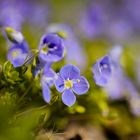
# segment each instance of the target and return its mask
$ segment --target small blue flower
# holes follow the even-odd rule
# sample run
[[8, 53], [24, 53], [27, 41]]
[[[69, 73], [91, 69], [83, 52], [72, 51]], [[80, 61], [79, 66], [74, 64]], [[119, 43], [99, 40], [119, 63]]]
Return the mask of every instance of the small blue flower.
[[60, 92], [63, 92], [62, 96], [62, 100], [64, 104], [68, 106], [72, 106], [75, 102], [76, 100], [76, 96], [73, 94], [76, 93], [77, 95], [81, 95], [87, 92], [89, 88], [89, 84], [85, 77], [81, 76], [80, 75], [80, 71], [77, 67], [70, 64], [68, 64], [61, 68], [61, 69], [57, 79], [55, 82], [56, 89]]
[[111, 75], [112, 70], [111, 69], [112, 61], [111, 63], [111, 58], [107, 55], [105, 56], [97, 61], [97, 62], [93, 67], [94, 79], [96, 84], [101, 86], [105, 86], [107, 85]]
[[[115, 58], [118, 58], [118, 56], [117, 56], [116, 57], [114, 53], [114, 59], [113, 58], [109, 55], [107, 55], [97, 61], [95, 65], [93, 65], [93, 68], [94, 80], [97, 85], [104, 87], [104, 88], [107, 92], [110, 99], [119, 99], [125, 96], [124, 95], [125, 90], [124, 87], [127, 86], [126, 83], [127, 82], [123, 72], [118, 62], [118, 60], [115, 60]], [[112, 54], [113, 56], [113, 53]]]
[[99, 59], [93, 67], [94, 80], [97, 85], [104, 87], [104, 88], [108, 94], [109, 98], [112, 100], [117, 99], [117, 100], [122, 98], [126, 98], [126, 97], [131, 99], [132, 97], [137, 96], [138, 96], [138, 92], [134, 85], [131, 81], [125, 74], [119, 62], [121, 54], [122, 54], [122, 50], [121, 46], [118, 45], [116, 46], [110, 50], [109, 55], [104, 56], [103, 58]]
[[44, 35], [41, 39], [39, 47], [40, 53], [39, 51], [39, 56], [38, 56], [40, 61], [43, 62], [55, 62], [59, 61], [63, 58], [64, 54], [64, 52], [63, 39], [59, 36], [56, 34], [51, 33], [51, 34]]
[[42, 91], [43, 97], [45, 101], [45, 102], [49, 103], [51, 99], [50, 86], [51, 88], [54, 84], [55, 78], [56, 80], [57, 75], [50, 67], [46, 66], [45, 66], [42, 74], [41, 81]]
[[12, 63], [14, 67], [18, 67], [24, 64], [26, 58], [29, 50], [27, 43], [25, 41], [19, 44], [14, 44], [9, 50], [7, 56], [8, 60]]
[[86, 55], [84, 51], [83, 47], [80, 43], [76, 35], [71, 27], [67, 24], [52, 24], [48, 26], [47, 31], [50, 33], [56, 33], [63, 36], [61, 37], [64, 37], [64, 45], [66, 49], [66, 58], [65, 58], [67, 63], [69, 63], [76, 64], [80, 69], [84, 69], [86, 67], [87, 63], [86, 59]]

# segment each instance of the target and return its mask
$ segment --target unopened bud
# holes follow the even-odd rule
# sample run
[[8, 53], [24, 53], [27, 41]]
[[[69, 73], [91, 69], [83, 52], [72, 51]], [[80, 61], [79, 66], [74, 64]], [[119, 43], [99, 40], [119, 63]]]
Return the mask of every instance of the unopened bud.
[[6, 34], [9, 40], [13, 43], [22, 43], [24, 39], [23, 35], [21, 35], [23, 34], [9, 27], [7, 27], [6, 29], [5, 27]]

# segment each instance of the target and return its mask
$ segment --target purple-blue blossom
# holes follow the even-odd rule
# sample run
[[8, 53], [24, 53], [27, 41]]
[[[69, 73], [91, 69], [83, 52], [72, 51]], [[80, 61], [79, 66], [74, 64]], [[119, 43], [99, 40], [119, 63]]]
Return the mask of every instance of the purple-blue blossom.
[[87, 63], [86, 58], [86, 54], [85, 54], [83, 46], [81, 45], [76, 35], [72, 29], [68, 24], [51, 24], [49, 27], [48, 25], [47, 32], [52, 33], [57, 33], [63, 36], [64, 36], [64, 45], [66, 49], [66, 59], [67, 63], [72, 63], [77, 65], [80, 69], [84, 69], [86, 67]]
[[94, 79], [96, 84], [101, 86], [105, 86], [107, 85], [110, 78], [112, 72], [111, 65], [111, 60], [109, 56], [107, 55], [97, 61], [95, 65], [93, 65], [93, 67]]
[[99, 2], [93, 2], [93, 3], [91, 2], [90, 4], [85, 11], [86, 12], [83, 12], [81, 16], [80, 25], [81, 29], [86, 37], [93, 39], [93, 37], [98, 37], [103, 35], [105, 30], [106, 25], [107, 25], [109, 13], [108, 15], [107, 11], [108, 13], [106, 6], [107, 8], [107, 4], [105, 2], [104, 4]]
[[93, 66], [93, 73], [94, 77], [93, 77], [96, 84], [100, 86], [104, 87], [104, 88], [107, 92], [110, 99], [119, 99], [123, 97], [124, 97], [125, 88], [124, 88], [126, 85], [126, 79], [124, 75], [123, 71], [119, 63], [120, 55], [122, 51], [120, 47], [121, 46], [116, 46], [109, 52], [111, 53], [103, 57], [98, 60], [97, 61]]
[[29, 23], [28, 25], [39, 27], [45, 27], [47, 23], [48, 15], [48, 7], [45, 2], [45, 4], [40, 4], [39, 2], [30, 0], [1, 0], [0, 3], [0, 24], [3, 26], [9, 26], [15, 29], [20, 30], [22, 29], [22, 25], [28, 23]]
[[97, 85], [104, 87], [110, 99], [117, 100], [115, 99], [125, 98], [129, 98], [137, 96], [139, 96], [138, 93], [137, 89], [135, 87], [132, 83], [130, 79], [126, 76], [120, 64], [120, 58], [122, 51], [122, 50], [121, 46], [117, 45], [112, 49], [111, 49], [109, 54], [103, 57], [98, 60], [97, 61], [93, 66], [93, 70], [94, 80]]
[[89, 84], [86, 78], [82, 76], [80, 76], [80, 72], [79, 68], [71, 64], [68, 64], [61, 68], [61, 69], [58, 76], [57, 80], [55, 82], [56, 89], [60, 92], [62, 92], [62, 100], [64, 104], [68, 106], [72, 106], [76, 101], [76, 97], [74, 93], [78, 94], [76, 95], [81, 95], [86, 93], [89, 89]]
[[39, 53], [38, 57], [41, 62], [57, 62], [61, 60], [64, 56], [64, 50], [63, 39], [61, 37], [54, 33], [49, 33], [51, 34], [47, 34], [43, 35], [43, 37], [41, 39], [39, 47]]
[[51, 99], [51, 95], [50, 86], [51, 88], [54, 84], [55, 79], [57, 78], [57, 74], [52, 70], [54, 69], [49, 68], [51, 67], [45, 66], [43, 70], [42, 77], [41, 75], [41, 80], [42, 92], [43, 98], [45, 101], [45, 102], [49, 103]]
[[12, 0], [2, 0], [0, 3], [0, 21], [2, 24], [2, 26], [9, 26], [15, 29], [20, 30], [23, 22], [24, 20], [24, 16], [22, 14], [22, 5], [24, 5], [22, 1], [18, 2], [16, 1], [15, 3], [15, 0], [11, 1]]
[[18, 67], [23, 65], [25, 61], [28, 54], [28, 48], [27, 50], [28, 46], [27, 44], [24, 40], [24, 42], [12, 45], [8, 51], [7, 57], [9, 61], [13, 64], [14, 67]]

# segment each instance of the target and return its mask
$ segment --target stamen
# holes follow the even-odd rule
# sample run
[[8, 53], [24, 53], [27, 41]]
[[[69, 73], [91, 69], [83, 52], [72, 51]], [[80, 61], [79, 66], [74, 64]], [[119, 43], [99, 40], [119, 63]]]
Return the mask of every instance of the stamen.
[[47, 53], [49, 49], [47, 45], [44, 45], [42, 49], [41, 48], [42, 53], [46, 54]]

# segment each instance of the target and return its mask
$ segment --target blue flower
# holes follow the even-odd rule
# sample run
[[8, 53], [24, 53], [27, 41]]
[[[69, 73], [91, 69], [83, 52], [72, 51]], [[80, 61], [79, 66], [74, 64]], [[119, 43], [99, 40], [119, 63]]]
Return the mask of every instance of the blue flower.
[[62, 96], [62, 100], [64, 104], [68, 106], [72, 106], [75, 102], [76, 100], [76, 96], [73, 94], [76, 93], [77, 95], [81, 95], [87, 92], [89, 88], [89, 84], [87, 80], [84, 78], [86, 77], [80, 76], [80, 71], [77, 67], [70, 64], [68, 64], [61, 68], [61, 69], [57, 79], [55, 82], [56, 89], [60, 92], [63, 92]]
[[43, 62], [55, 62], [59, 61], [63, 58], [64, 54], [64, 52], [63, 39], [59, 36], [56, 34], [55, 34], [51, 33], [53, 34], [48, 34], [43, 36], [41, 39], [39, 47], [40, 53], [39, 51], [39, 56], [38, 56], [40, 61]]
[[69, 63], [76, 64], [80, 69], [84, 69], [86, 67], [87, 63], [86, 59], [86, 55], [84, 51], [83, 47], [80, 43], [76, 35], [70, 26], [66, 24], [52, 24], [48, 26], [47, 31], [50, 33], [56, 33], [63, 36], [61, 37], [64, 37], [64, 45], [66, 49], [66, 59], [67, 63]]
[[7, 56], [8, 60], [12, 63], [14, 67], [18, 67], [24, 64], [26, 58], [29, 50], [28, 45], [24, 40], [22, 43], [14, 44], [13, 45], [9, 50]]
[[131, 81], [125, 74], [119, 62], [121, 54], [122, 54], [122, 49], [121, 47], [117, 45], [110, 51], [109, 55], [107, 55], [98, 60], [94, 66], [93, 67], [94, 80], [97, 85], [104, 87], [110, 99], [116, 100], [117, 99], [126, 98], [126, 97], [131, 99], [132, 97], [137, 96], [138, 96], [138, 92], [134, 85]]
[[18, 30], [21, 30], [24, 23], [30, 23], [27, 25], [35, 26], [39, 28], [40, 27], [45, 27], [48, 20], [48, 8], [47, 6], [34, 1], [26, 0], [23, 1], [21, 0], [2, 0], [0, 2], [0, 24], [2, 24], [2, 26], [9, 26], [14, 28]]
[[110, 57], [107, 55], [105, 56], [97, 61], [97, 62], [93, 67], [94, 79], [96, 84], [102, 86], [106, 86], [108, 84], [109, 78], [110, 80], [112, 70], [111, 69], [111, 62], [112, 64]]
[[[118, 60], [113, 59], [110, 55], [106, 55], [97, 61], [95, 65], [93, 65], [93, 68], [94, 80], [97, 85], [104, 87], [104, 88], [107, 92], [110, 99], [119, 99], [123, 97], [124, 97], [125, 90], [124, 87], [128, 85], [126, 85], [127, 82], [122, 70], [118, 62]], [[115, 55], [114, 53], [114, 58], [119, 58]], [[119, 54], [120, 53], [116, 54], [119, 55]], [[113, 54], [113, 51], [112, 52]]]
[[108, 8], [108, 3], [104, 3], [104, 4], [97, 2], [93, 2], [95, 3], [90, 3], [90, 5], [89, 5], [84, 13], [82, 13], [80, 23], [81, 31], [84, 33], [85, 37], [88, 37], [88, 39], [93, 39], [93, 37], [100, 37], [104, 32], [106, 25], [107, 22], [108, 24], [108, 16], [109, 16], [111, 15], [107, 12], [106, 8]]
[[57, 75], [50, 67], [46, 66], [45, 66], [43, 70], [42, 76], [41, 79], [42, 92], [44, 100], [45, 100], [45, 102], [49, 103], [51, 99], [50, 88], [51, 87], [54, 85], [54, 82], [57, 76]]
[[22, 1], [21, 5], [19, 1], [15, 3], [15, 1], [11, 1], [7, 0], [8, 1], [1, 1], [0, 6], [0, 21], [1, 21], [3, 26], [9, 26], [14, 28], [18, 30], [22, 29], [21, 28], [21, 26], [24, 20], [24, 17], [21, 12], [22, 12], [21, 10], [24, 4]]

